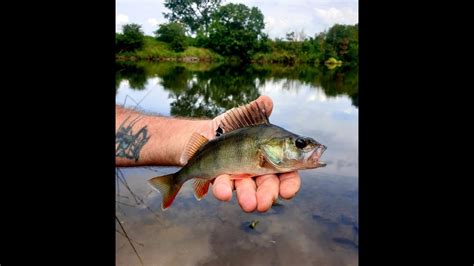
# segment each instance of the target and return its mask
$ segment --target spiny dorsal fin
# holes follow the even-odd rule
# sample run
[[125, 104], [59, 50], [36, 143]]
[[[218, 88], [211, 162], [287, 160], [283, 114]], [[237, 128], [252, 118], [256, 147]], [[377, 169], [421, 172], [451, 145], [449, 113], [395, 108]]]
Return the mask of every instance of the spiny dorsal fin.
[[201, 200], [208, 192], [209, 186], [211, 182], [211, 180], [208, 180], [197, 178], [196, 177], [193, 183], [193, 187], [194, 195], [197, 200]]
[[180, 160], [183, 165], [187, 163], [194, 155], [199, 149], [202, 146], [209, 142], [209, 140], [205, 137], [196, 132], [194, 132], [191, 137], [185, 149], [185, 150], [182, 154]]
[[253, 126], [263, 124], [268, 124], [270, 123], [265, 111], [264, 106], [260, 106], [262, 105], [255, 101], [252, 103], [232, 109], [226, 112], [223, 118], [219, 127], [226, 133], [234, 130], [240, 128]]

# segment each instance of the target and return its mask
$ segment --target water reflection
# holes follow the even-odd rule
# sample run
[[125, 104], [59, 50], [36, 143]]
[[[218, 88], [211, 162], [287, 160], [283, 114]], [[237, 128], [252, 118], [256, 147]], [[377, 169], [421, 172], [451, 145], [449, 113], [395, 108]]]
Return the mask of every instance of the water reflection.
[[172, 63], [168, 64], [152, 64], [144, 62], [132, 63], [117, 62], [116, 83], [117, 89], [122, 80], [127, 80], [131, 89], [142, 90], [145, 86], [148, 77], [160, 77], [160, 83], [169, 93], [169, 97], [174, 100], [171, 103], [171, 114], [176, 116], [205, 117], [213, 117], [226, 110], [253, 100], [260, 96], [258, 87], [269, 81], [284, 81], [282, 88], [288, 90], [298, 90], [301, 85], [309, 85], [313, 87], [320, 87], [329, 98], [341, 95], [346, 95], [350, 97], [354, 106], [358, 107], [358, 68], [349, 66], [343, 66], [333, 69], [329, 69], [325, 66], [317, 67], [308, 66], [252, 65], [248, 66], [236, 65], [208, 65], [204, 68], [189, 64]]
[[[282, 201], [280, 205], [266, 213], [243, 213], [238, 206], [234, 196], [231, 202], [220, 202], [209, 196], [198, 202], [193, 197], [190, 184], [186, 183], [172, 208], [164, 212], [160, 211], [160, 196], [155, 193], [150, 193], [151, 189], [141, 184], [149, 178], [175, 170], [168, 168], [157, 168], [145, 171], [138, 169], [123, 169], [126, 183], [118, 182], [123, 201], [131, 205], [136, 204], [134, 197], [138, 196], [139, 205], [132, 207], [123, 204], [116, 213], [130, 240], [125, 237], [123, 232], [118, 233], [116, 245], [118, 265], [139, 265], [138, 255], [145, 265], [336, 265], [357, 265], [358, 241], [358, 232], [353, 228], [358, 228], [357, 201], [349, 191], [357, 191], [357, 182], [335, 176], [321, 175], [316, 177], [303, 173], [303, 180], [311, 179], [312, 182], [304, 182], [305, 187], [297, 197], [290, 201]], [[259, 224], [253, 230], [248, 227], [251, 220], [258, 220]], [[137, 250], [138, 256], [132, 246]]]
[[131, 88], [138, 90], [144, 89], [148, 78], [145, 72], [145, 66], [136, 64], [132, 62], [116, 62], [116, 73], [115, 77], [116, 89], [118, 89], [121, 81], [124, 80], [128, 81]]
[[213, 117], [226, 110], [255, 99], [259, 96], [256, 81], [258, 76], [256, 72], [250, 71], [246, 68], [241, 66], [223, 65], [212, 69], [208, 71], [194, 73], [188, 72], [187, 84], [183, 87], [179, 88], [167, 87], [163, 84], [165, 89], [170, 90], [170, 97], [175, 100], [171, 105], [171, 114], [179, 116], [209, 117]]

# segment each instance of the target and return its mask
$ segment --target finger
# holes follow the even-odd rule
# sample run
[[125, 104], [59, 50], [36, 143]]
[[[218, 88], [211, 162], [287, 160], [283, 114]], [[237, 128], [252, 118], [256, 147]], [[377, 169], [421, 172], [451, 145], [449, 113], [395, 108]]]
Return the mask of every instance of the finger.
[[229, 175], [226, 174], [218, 176], [215, 180], [212, 186], [212, 190], [214, 195], [218, 200], [225, 201], [230, 201], [232, 197], [233, 185], [233, 181], [231, 180]]
[[234, 182], [236, 189], [237, 198], [240, 206], [246, 212], [251, 212], [255, 210], [257, 206], [256, 193], [256, 185], [252, 178], [246, 178], [245, 179], [235, 180]]
[[256, 196], [257, 200], [257, 210], [260, 212], [264, 212], [269, 210], [274, 202], [278, 198], [279, 190], [279, 185], [280, 181], [276, 175], [264, 175], [256, 178], [257, 190]]
[[294, 197], [299, 190], [301, 185], [301, 180], [300, 175], [296, 172], [290, 172], [288, 173], [284, 173], [279, 175], [280, 182], [280, 186], [279, 191], [281, 197], [285, 199], [290, 199]]
[[260, 104], [264, 104], [263, 105], [265, 109], [265, 113], [266, 111], [267, 116], [270, 116], [272, 112], [273, 107], [273, 103], [272, 99], [269, 96], [263, 95], [261, 96], [254, 101], [256, 101]]

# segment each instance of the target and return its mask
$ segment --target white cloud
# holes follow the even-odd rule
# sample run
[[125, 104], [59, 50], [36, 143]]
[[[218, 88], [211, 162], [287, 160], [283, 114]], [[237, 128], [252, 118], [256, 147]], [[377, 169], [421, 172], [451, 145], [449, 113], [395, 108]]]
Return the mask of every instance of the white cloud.
[[342, 9], [338, 9], [333, 7], [326, 9], [315, 8], [315, 13], [317, 17], [318, 17], [325, 23], [329, 26], [331, 26], [336, 23], [341, 24], [354, 24], [358, 23], [358, 12], [355, 10], [347, 8]]
[[285, 38], [286, 33], [292, 32], [299, 33], [303, 31], [306, 36], [311, 36], [314, 34], [311, 25], [308, 24], [308, 21], [311, 21], [311, 16], [306, 15], [302, 14], [292, 14], [284, 17], [282, 16], [265, 16], [265, 32], [273, 38], [277, 37], [281, 38]]
[[116, 32], [121, 32], [122, 28], [122, 25], [129, 23], [129, 17], [127, 15], [121, 14], [116, 14]]
[[155, 18], [150, 18], [146, 21], [152, 26], [155, 27], [162, 23], [162, 22]]
[[127, 15], [121, 14], [117, 14], [116, 17], [116, 23], [119, 24], [124, 24], [129, 22], [129, 17]]
[[[293, 31], [298, 33], [303, 29], [307, 36], [313, 36], [318, 33], [327, 29], [336, 23], [343, 24], [354, 24], [358, 22], [358, 0], [281, 0], [274, 0], [270, 1], [262, 0], [226, 0], [221, 4], [236, 3], [243, 3], [249, 7], [256, 6], [261, 10], [265, 17], [265, 32], [269, 34], [271, 38], [284, 38], [286, 33]], [[164, 0], [116, 0], [117, 27], [117, 31], [120, 31], [121, 25], [127, 23], [136, 23], [141, 25], [144, 33], [151, 36], [159, 24], [167, 22], [161, 13], [170, 11], [164, 7]]]
[[264, 20], [265, 24], [265, 30], [267, 33], [271, 33], [275, 34], [276, 32], [280, 33], [289, 28], [289, 25], [287, 21], [283, 19], [275, 19], [275, 18], [271, 16], [267, 16]]
[[274, 27], [275, 23], [276, 22], [274, 18], [270, 16], [266, 17], [265, 17], [264, 21], [265, 25], [265, 28], [270, 29]]
[[354, 110], [353, 108], [347, 108], [342, 111], [347, 114], [351, 114]]
[[243, 4], [250, 7], [255, 6], [255, 3], [252, 3], [255, 1], [249, 0], [230, 0], [223, 2], [222, 5], [229, 4], [227, 3]]

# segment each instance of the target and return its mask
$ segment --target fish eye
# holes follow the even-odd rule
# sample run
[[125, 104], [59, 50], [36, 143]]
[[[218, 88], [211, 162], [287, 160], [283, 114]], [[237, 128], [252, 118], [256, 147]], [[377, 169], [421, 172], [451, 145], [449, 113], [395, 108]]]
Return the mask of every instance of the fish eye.
[[307, 146], [307, 144], [305, 140], [306, 139], [301, 138], [297, 138], [295, 142], [296, 147], [302, 149]]

